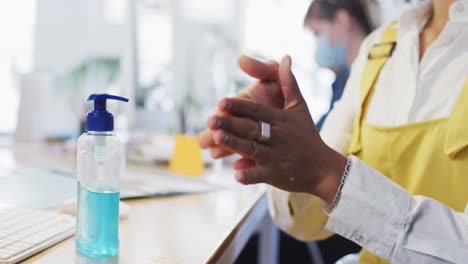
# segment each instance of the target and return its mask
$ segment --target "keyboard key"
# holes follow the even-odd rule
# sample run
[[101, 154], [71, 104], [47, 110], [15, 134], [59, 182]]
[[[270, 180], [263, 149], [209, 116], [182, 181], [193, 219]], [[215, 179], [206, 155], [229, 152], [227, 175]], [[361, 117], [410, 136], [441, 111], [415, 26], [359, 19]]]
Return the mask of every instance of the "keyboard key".
[[0, 242], [4, 245], [8, 245], [14, 243], [15, 241], [8, 238], [4, 238], [0, 240]]
[[2, 248], [1, 250], [0, 248], [0, 253], [13, 255], [14, 254], [17, 252], [15, 250]]
[[25, 238], [22, 241], [29, 243], [36, 244], [38, 244], [46, 240], [52, 236], [49, 233], [45, 232], [40, 232]]
[[0, 251], [0, 259], [8, 259], [11, 255], [12, 257], [12, 254], [6, 253], [1, 253]]
[[75, 224], [75, 218], [71, 216], [49, 211], [25, 209], [2, 209], [0, 212], [0, 264], [6, 260], [16, 262], [25, 258], [29, 252], [37, 252], [43, 249], [44, 243], [48, 241], [53, 242], [58, 242], [68, 237], [73, 233]]

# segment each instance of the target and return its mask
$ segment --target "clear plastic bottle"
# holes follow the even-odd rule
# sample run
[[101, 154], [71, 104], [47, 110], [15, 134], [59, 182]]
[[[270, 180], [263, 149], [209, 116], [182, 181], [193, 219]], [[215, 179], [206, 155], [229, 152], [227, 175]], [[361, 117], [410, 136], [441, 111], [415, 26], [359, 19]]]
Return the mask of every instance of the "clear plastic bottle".
[[81, 254], [91, 257], [109, 257], [118, 255], [119, 249], [118, 229], [119, 221], [119, 201], [120, 193], [119, 182], [125, 163], [125, 157], [123, 147], [118, 137], [113, 134], [113, 115], [106, 110], [106, 99], [128, 101], [127, 99], [104, 94], [91, 95], [88, 100], [95, 100], [95, 109], [87, 114], [87, 132], [78, 138], [77, 149], [77, 175], [78, 183], [76, 242], [76, 248]]

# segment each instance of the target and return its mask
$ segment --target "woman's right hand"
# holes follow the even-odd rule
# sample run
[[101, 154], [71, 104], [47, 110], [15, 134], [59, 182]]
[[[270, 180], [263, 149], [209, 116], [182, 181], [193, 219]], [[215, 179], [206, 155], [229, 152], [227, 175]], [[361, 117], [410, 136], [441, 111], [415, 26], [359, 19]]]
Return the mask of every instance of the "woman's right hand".
[[[238, 61], [240, 68], [246, 73], [252, 77], [258, 79], [255, 83], [239, 93], [235, 98], [250, 100], [264, 106], [281, 109], [284, 109], [284, 99], [279, 80], [279, 65], [275, 62], [269, 62], [265, 63], [247, 56], [241, 56]], [[216, 159], [228, 156], [233, 153], [218, 146], [214, 143], [212, 130], [207, 129], [200, 133], [199, 138], [200, 146], [205, 149], [210, 147], [211, 151], [211, 156]]]

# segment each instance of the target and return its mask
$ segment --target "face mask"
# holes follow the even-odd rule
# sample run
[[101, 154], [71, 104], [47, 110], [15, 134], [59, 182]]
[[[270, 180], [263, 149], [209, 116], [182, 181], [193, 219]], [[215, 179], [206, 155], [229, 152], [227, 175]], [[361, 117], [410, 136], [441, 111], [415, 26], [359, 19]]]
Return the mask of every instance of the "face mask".
[[317, 46], [316, 51], [315, 57], [317, 64], [321, 67], [325, 68], [329, 68], [329, 69], [342, 66], [347, 65], [347, 49], [346, 44], [347, 43], [343, 42], [335, 46], [331, 46], [329, 39], [328, 34], [324, 34], [318, 38]]

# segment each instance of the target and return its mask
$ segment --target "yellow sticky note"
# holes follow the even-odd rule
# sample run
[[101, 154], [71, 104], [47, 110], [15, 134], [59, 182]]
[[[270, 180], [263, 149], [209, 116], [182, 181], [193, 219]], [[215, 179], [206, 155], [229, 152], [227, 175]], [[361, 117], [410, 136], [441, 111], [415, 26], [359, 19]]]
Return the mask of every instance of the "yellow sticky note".
[[175, 144], [174, 153], [169, 165], [172, 172], [187, 175], [194, 176], [198, 176], [203, 172], [202, 151], [196, 137], [194, 137], [183, 135], [178, 135], [175, 139]]

